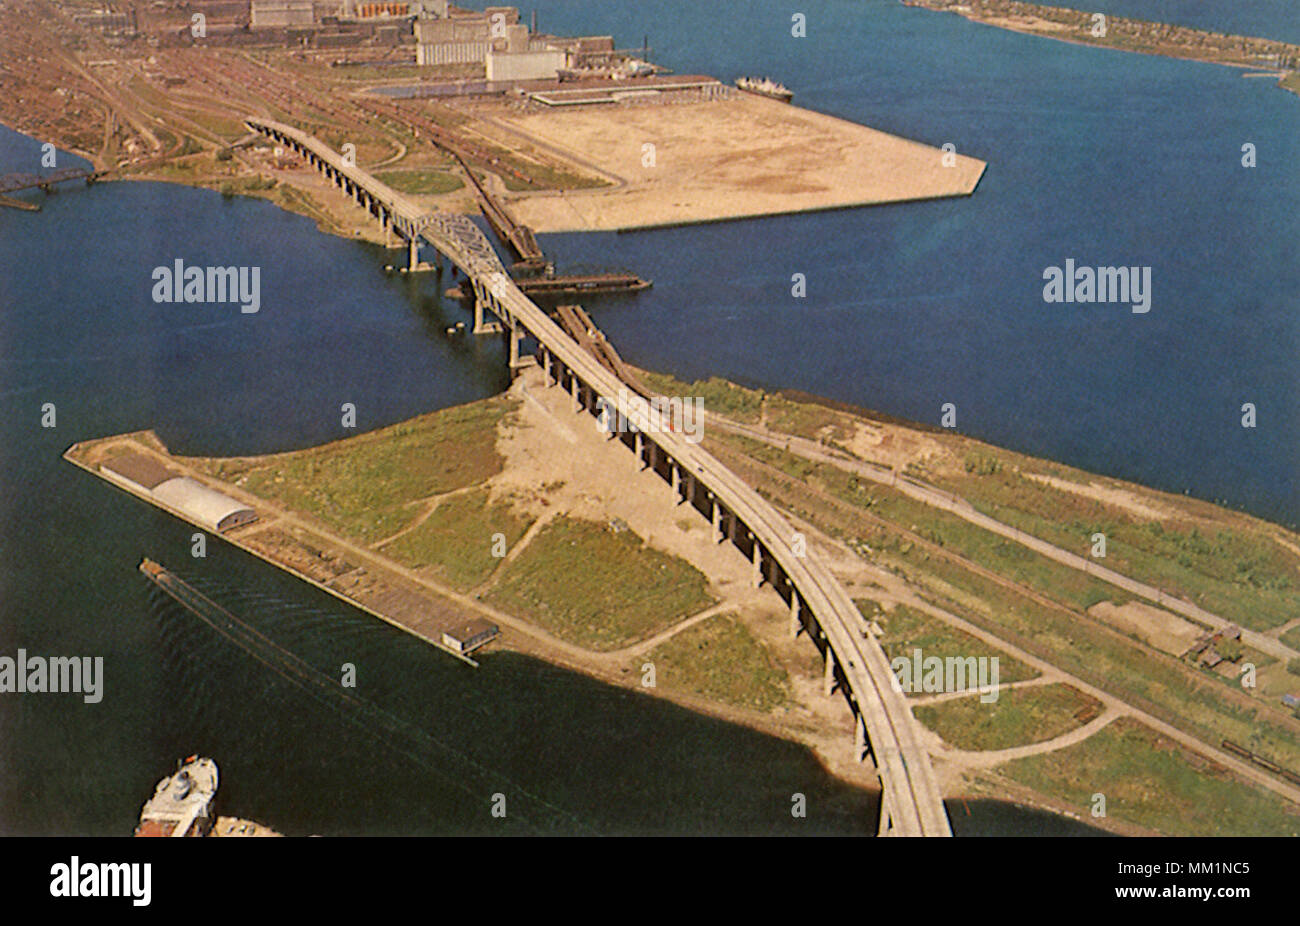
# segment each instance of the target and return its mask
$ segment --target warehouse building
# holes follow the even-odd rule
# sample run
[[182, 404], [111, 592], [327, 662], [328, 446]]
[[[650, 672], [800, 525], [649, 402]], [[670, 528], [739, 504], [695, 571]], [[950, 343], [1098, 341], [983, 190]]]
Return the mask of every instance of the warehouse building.
[[220, 533], [256, 520], [255, 511], [232, 498], [171, 469], [149, 456], [136, 452], [128, 452], [107, 460], [100, 465], [100, 471], [111, 481], [131, 491], [156, 501], [178, 512], [190, 520], [212, 531]]
[[252, 29], [267, 28], [279, 28], [298, 25], [311, 25], [315, 19], [313, 0], [251, 0], [250, 25]]
[[188, 477], [176, 477], [160, 484], [152, 490], [152, 496], [163, 504], [175, 509], [202, 526], [219, 533], [256, 520], [256, 513], [229, 496], [207, 487]]

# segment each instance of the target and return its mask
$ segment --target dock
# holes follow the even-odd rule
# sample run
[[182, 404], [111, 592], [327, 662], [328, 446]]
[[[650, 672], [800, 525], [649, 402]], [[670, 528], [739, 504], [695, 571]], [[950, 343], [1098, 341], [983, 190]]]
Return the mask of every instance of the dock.
[[[479, 664], [469, 655], [500, 636], [500, 628], [477, 612], [447, 597], [439, 588], [414, 576], [379, 552], [356, 546], [330, 532], [328, 528], [210, 476], [184, 458], [173, 457], [153, 432], [143, 431], [77, 443], [63, 457], [87, 472], [207, 533], [214, 535], [346, 603], [420, 639], [472, 667]], [[228, 497], [256, 517], [240, 517], [218, 528], [189, 508], [175, 504], [168, 495], [149, 488], [152, 478], [125, 478], [113, 468], [141, 471], [148, 459], [159, 472], [154, 476], [197, 483], [211, 494]]]
[[516, 284], [528, 297], [568, 296], [640, 291], [649, 288], [653, 283], [630, 273], [605, 273], [599, 274], [547, 276], [515, 279]]

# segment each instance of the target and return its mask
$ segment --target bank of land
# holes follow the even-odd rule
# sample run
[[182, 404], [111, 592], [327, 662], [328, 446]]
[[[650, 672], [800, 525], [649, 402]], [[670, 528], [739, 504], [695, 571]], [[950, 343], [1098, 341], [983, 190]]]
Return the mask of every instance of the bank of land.
[[[705, 399], [706, 447], [788, 513], [859, 603], [862, 632], [876, 635], [891, 657], [999, 658], [1001, 688], [995, 701], [960, 692], [910, 695], [949, 795], [988, 794], [1041, 804], [1126, 832], [1296, 833], [1300, 788], [1222, 748], [1227, 739], [1288, 770], [1300, 769], [1300, 721], [1280, 698], [1300, 688], [1285, 659], [1221, 634], [1214, 668], [1189, 650], [1212, 630], [889, 485], [923, 486], [1062, 548], [1087, 552], [1098, 529], [1111, 536], [1107, 566], [1160, 584], [1172, 601], [1194, 602], [1245, 627], [1259, 645], [1293, 647], [1300, 619], [1300, 536], [1249, 516], [1005, 451], [964, 437], [790, 394], [753, 391], [718, 380], [688, 384], [645, 372], [659, 391]], [[785, 609], [775, 593], [749, 586], [749, 565], [690, 510], [674, 506], [670, 489], [573, 410], [569, 398], [530, 369], [503, 396], [442, 411], [314, 449], [257, 458], [175, 458], [147, 432], [79, 444], [71, 453], [89, 469], [128, 449], [156, 456], [256, 508], [260, 520], [230, 532], [228, 539], [371, 610], [382, 611], [396, 587], [422, 603], [388, 617], [420, 634], [420, 612], [487, 618], [503, 628], [498, 646], [524, 651], [601, 678], [805, 743], [844, 778], [867, 784], [872, 772], [851, 760], [849, 712], [821, 691], [821, 659], [806, 638], [790, 640]], [[1187, 803], [1214, 796], [1217, 814], [1169, 814], [1163, 793]], [[1083, 792], [1113, 795], [1107, 819], [1092, 819]], [[1144, 768], [1141, 787], [1117, 776], [1135, 762]], [[1246, 665], [1255, 665], [1254, 687], [1241, 683]], [[861, 467], [875, 467], [884, 481], [865, 478]]]

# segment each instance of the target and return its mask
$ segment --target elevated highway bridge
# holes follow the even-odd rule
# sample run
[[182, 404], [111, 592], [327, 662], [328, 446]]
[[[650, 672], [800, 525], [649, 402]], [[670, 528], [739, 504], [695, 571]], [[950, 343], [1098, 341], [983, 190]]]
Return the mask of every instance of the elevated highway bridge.
[[[308, 134], [286, 124], [250, 116], [248, 127], [294, 150], [408, 242], [411, 268], [417, 267], [421, 242], [431, 245], [467, 276], [474, 291], [474, 331], [496, 330], [485, 323], [485, 312], [496, 317], [507, 340], [512, 370], [521, 364], [520, 343], [531, 339], [548, 382], [568, 390], [576, 412], [598, 417], [612, 439], [619, 439], [635, 453], [643, 469], [651, 469], [672, 486], [680, 504], [688, 504], [710, 521], [716, 542], [729, 541], [751, 562], [754, 585], [768, 583], [789, 607], [792, 634], [806, 632], [825, 657], [825, 694], [841, 690], [854, 714], [856, 757], [872, 756], [881, 782], [882, 800], [878, 831], [881, 835], [952, 836], [952, 831], [928, 754], [920, 741], [917, 725], [880, 644], [864, 630], [861, 615], [841, 585], [817, 558], [805, 552], [803, 539], [774, 507], [711, 455], [656, 414], [635, 404], [620, 407], [618, 396], [632, 391], [524, 294], [512, 280], [480, 228], [465, 216], [427, 212]], [[616, 426], [624, 416], [632, 428]]]

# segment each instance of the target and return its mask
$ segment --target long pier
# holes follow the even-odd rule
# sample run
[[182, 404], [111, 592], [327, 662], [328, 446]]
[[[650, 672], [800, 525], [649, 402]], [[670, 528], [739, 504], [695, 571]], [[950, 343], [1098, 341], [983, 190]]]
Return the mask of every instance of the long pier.
[[618, 396], [629, 388], [558, 325], [517, 286], [478, 227], [464, 216], [421, 212], [413, 204], [300, 129], [260, 117], [248, 117], [246, 125], [296, 151], [389, 226], [408, 236], [414, 268], [421, 240], [428, 242], [465, 274], [474, 290], [474, 332], [496, 330], [485, 324], [485, 312], [495, 315], [507, 340], [512, 371], [522, 365], [521, 342], [531, 339], [548, 384], [564, 388], [572, 397], [575, 412], [599, 419], [609, 434], [633, 451], [644, 470], [649, 468], [671, 485], [680, 504], [690, 505], [711, 522], [714, 540], [729, 542], [751, 561], [754, 586], [766, 583], [789, 605], [791, 634], [807, 633], [825, 657], [824, 691], [828, 696], [837, 689], [845, 695], [854, 713], [855, 751], [859, 761], [870, 753], [881, 780], [880, 835], [951, 836], [951, 828], [928, 753], [920, 741], [917, 725], [880, 644], [862, 629], [861, 615], [845, 590], [822, 563], [805, 549], [805, 541], [776, 509], [714, 457], [654, 415], [635, 407], [626, 409], [631, 428], [612, 427]]
[[0, 175], [0, 205], [30, 211], [40, 211], [39, 205], [12, 198], [6, 194], [37, 188], [48, 194], [54, 192], [55, 184], [83, 178], [87, 185], [91, 184], [100, 176], [99, 172], [84, 168], [62, 168], [43, 175], [16, 173]]

